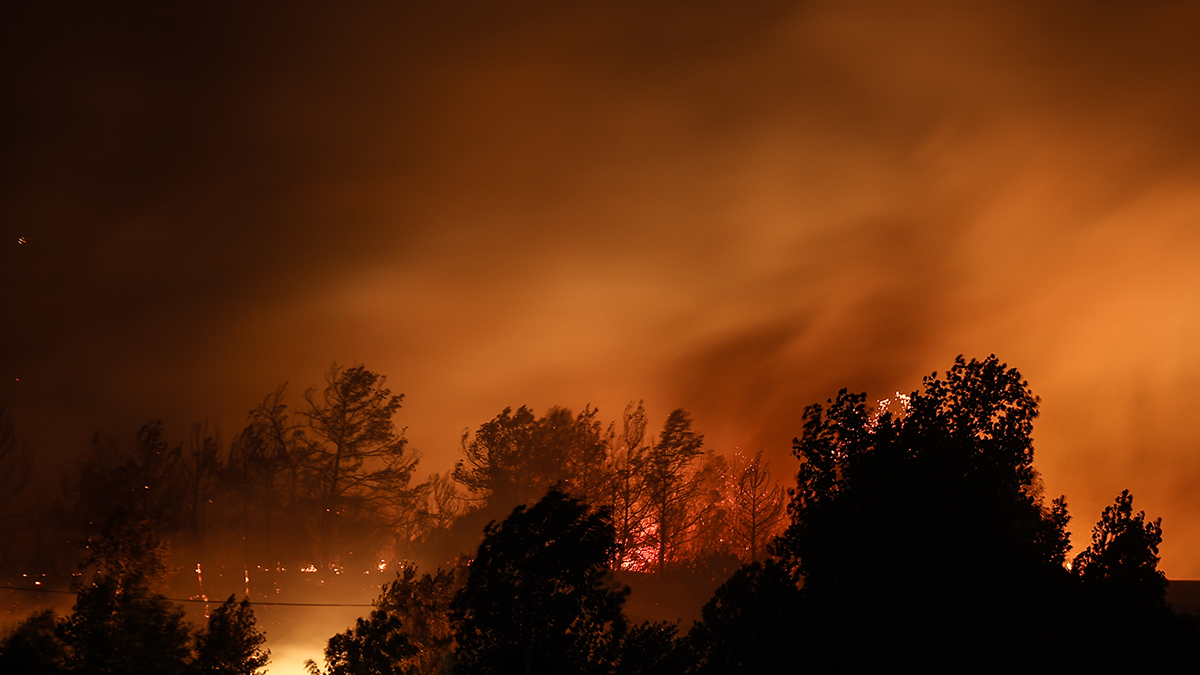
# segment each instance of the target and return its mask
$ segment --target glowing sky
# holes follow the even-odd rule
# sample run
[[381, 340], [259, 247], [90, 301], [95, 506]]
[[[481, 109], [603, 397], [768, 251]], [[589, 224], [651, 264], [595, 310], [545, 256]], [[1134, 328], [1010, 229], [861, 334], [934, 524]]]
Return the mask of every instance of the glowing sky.
[[508, 406], [597, 405], [613, 421], [630, 399], [644, 399], [657, 425], [674, 406], [687, 408], [715, 448], [765, 451], [780, 474], [794, 471], [788, 451], [804, 406], [847, 386], [880, 398], [919, 387], [921, 375], [950, 366], [954, 355], [997, 356], [1020, 369], [1043, 400], [1035, 461], [1051, 494], [1067, 493], [1077, 544], [1122, 487], [1164, 524], [1163, 569], [1173, 578], [1200, 578], [1200, 87], [1200, 7], [1195, 3], [890, 3], [382, 3], [357, 10], [293, 3], [147, 3], [108, 10], [45, 1], [0, 9], [0, 271], [3, 324], [0, 400], [18, 413], [18, 428], [45, 457], [64, 458], [83, 450], [92, 431], [129, 438], [139, 424], [159, 416], [180, 441], [191, 422], [208, 417], [232, 436], [249, 408], [285, 379], [298, 395], [333, 362], [366, 364], [407, 397], [399, 420], [432, 471], [452, 465], [460, 436]]

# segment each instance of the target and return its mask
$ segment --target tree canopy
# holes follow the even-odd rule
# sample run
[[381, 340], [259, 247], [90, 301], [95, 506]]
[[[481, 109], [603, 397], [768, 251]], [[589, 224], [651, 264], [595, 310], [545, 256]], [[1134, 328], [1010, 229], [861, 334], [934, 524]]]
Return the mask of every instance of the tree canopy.
[[531, 507], [518, 506], [503, 523], [488, 525], [485, 538], [470, 565], [467, 581], [450, 606], [457, 641], [456, 672], [464, 674], [539, 673], [609, 673], [618, 659], [618, 647], [627, 627], [622, 608], [628, 589], [614, 585], [608, 565], [615, 544], [612, 526], [607, 517], [558, 491], [552, 491]]
[[188, 675], [258, 675], [269, 661], [269, 652], [262, 647], [266, 637], [258, 630], [249, 601], [236, 602], [232, 596], [211, 613], [205, 627], [198, 629], [185, 620], [183, 610], [153, 588], [165, 570], [165, 547], [151, 532], [148, 521], [118, 512], [98, 535], [88, 541], [89, 554], [80, 573], [73, 610], [68, 616], [58, 617], [52, 612], [40, 612], [28, 618], [0, 642], [0, 671], [7, 674], [134, 675], [153, 673]]

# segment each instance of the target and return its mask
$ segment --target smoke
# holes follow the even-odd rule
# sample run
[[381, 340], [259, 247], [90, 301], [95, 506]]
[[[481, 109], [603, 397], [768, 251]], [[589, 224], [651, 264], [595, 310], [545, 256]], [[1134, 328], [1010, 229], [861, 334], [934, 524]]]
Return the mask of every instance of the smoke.
[[432, 471], [453, 464], [460, 434], [508, 406], [597, 405], [612, 420], [630, 399], [646, 399], [653, 421], [682, 405], [719, 450], [764, 451], [782, 475], [803, 406], [849, 387], [880, 398], [919, 387], [921, 375], [948, 367], [955, 355], [996, 355], [1020, 369], [1043, 400], [1036, 459], [1050, 494], [1067, 493], [1078, 543], [1118, 490], [1129, 486], [1150, 515], [1164, 517], [1163, 569], [1174, 578], [1197, 577], [1198, 424], [1191, 410], [1200, 388], [1198, 272], [1197, 10], [1183, 2], [1133, 6], [1015, 3], [988, 8], [951, 3], [762, 3], [737, 5], [479, 6], [288, 11], [227, 6], [120, 13], [93, 8], [65, 18], [28, 7], [3, 42], [13, 102], [3, 113], [7, 154], [3, 162], [4, 311], [12, 320], [0, 389], [30, 440], [64, 458], [95, 430], [124, 435], [152, 417], [179, 431], [206, 417], [233, 434], [251, 406], [285, 379], [299, 392], [334, 362], [367, 364], [407, 397], [399, 419]]

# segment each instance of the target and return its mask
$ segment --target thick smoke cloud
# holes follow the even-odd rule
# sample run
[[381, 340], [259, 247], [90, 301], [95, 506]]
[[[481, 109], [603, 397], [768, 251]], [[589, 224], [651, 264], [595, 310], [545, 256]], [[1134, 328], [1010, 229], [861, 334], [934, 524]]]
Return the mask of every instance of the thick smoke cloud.
[[1129, 486], [1147, 512], [1165, 518], [1164, 570], [1176, 579], [1200, 576], [1199, 425], [1192, 409], [1200, 391], [1200, 182], [1198, 11], [1189, 4], [1010, 3], [989, 10], [952, 3], [813, 3], [577, 7], [558, 3], [415, 8], [392, 4], [351, 11], [291, 6], [68, 8], [42, 4], [5, 10], [0, 202], [6, 335], [1, 392], [28, 438], [52, 458], [82, 450], [91, 431], [125, 435], [154, 416], [179, 432], [205, 416], [233, 432], [249, 407], [285, 379], [297, 395], [333, 362], [363, 362], [407, 395], [401, 420], [432, 471], [453, 463], [459, 435], [509, 405], [597, 405], [614, 420], [629, 399], [644, 398], [659, 420], [671, 407], [687, 407], [716, 448], [764, 449], [785, 474], [802, 407], [848, 386], [880, 398], [912, 389], [959, 353], [982, 357], [992, 352], [1021, 369], [1043, 400], [1037, 456], [1048, 492], [1068, 494], [1078, 542], [1114, 494]]

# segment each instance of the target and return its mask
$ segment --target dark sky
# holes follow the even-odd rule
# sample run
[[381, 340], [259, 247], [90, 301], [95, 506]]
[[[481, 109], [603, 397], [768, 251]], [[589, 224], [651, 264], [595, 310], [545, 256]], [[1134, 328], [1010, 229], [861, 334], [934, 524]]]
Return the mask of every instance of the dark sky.
[[1077, 545], [1122, 487], [1164, 524], [1163, 569], [1174, 578], [1200, 578], [1200, 82], [1200, 7], [1192, 2], [881, 3], [363, 3], [352, 9], [315, 3], [70, 3], [45, 1], [0, 9], [0, 271], [3, 325], [0, 395], [33, 447], [58, 462], [84, 450], [92, 431], [130, 440], [138, 425], [160, 416], [180, 441], [191, 422], [208, 418], [232, 437], [250, 407], [286, 379], [296, 400], [333, 362], [366, 364], [407, 397], [399, 419], [430, 471], [451, 466], [460, 436], [508, 406], [595, 405], [613, 421], [630, 399], [644, 399], [657, 425], [673, 407], [686, 407], [717, 450], [764, 450], [782, 475], [795, 471], [788, 451], [804, 406], [847, 386], [880, 398], [919, 387], [921, 375], [948, 367], [956, 354], [998, 357], [1021, 370], [1044, 401], [1035, 441], [1047, 491], [1069, 497]]

